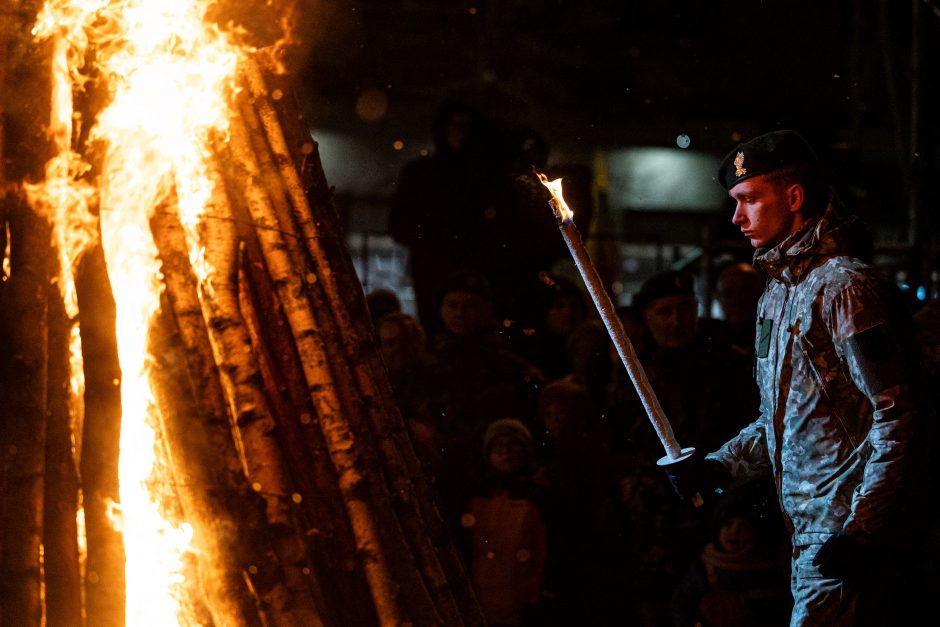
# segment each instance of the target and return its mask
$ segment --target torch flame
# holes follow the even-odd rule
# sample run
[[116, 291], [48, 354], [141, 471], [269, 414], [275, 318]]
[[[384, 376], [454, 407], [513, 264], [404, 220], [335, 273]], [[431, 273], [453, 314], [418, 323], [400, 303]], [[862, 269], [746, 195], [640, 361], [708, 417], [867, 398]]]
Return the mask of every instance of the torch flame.
[[562, 179], [560, 178], [550, 181], [544, 173], [536, 173], [541, 182], [550, 192], [552, 196], [552, 206], [558, 218], [564, 223], [571, 222], [574, 218], [574, 214], [567, 204], [563, 196], [562, 189]]
[[[155, 208], [168, 196], [178, 197], [181, 222], [186, 227], [193, 266], [203, 283], [211, 277], [193, 233], [204, 222], [211, 192], [209, 135], [225, 133], [238, 62], [245, 54], [204, 18], [211, 0], [47, 0], [32, 33], [54, 46], [54, 108], [50, 131], [60, 153], [48, 163], [45, 182], [27, 188], [32, 204], [50, 219], [62, 257], [60, 282], [70, 315], [76, 314], [72, 271], [81, 252], [96, 241], [98, 220], [89, 209], [99, 194], [101, 240], [116, 303], [118, 352], [121, 369], [122, 410], [120, 472], [120, 504], [115, 504], [114, 524], [123, 534], [126, 556], [126, 613], [128, 625], [167, 625], [182, 622], [178, 590], [183, 552], [187, 550], [193, 532], [185, 522], [167, 521], [154, 491], [170, 480], [160, 475], [155, 439], [156, 411], [148, 380], [147, 338], [152, 317], [158, 311], [162, 280], [149, 222]], [[80, 179], [91, 169], [72, 148], [74, 112], [72, 94], [88, 80], [83, 74], [87, 58], [93, 58], [98, 78], [108, 87], [109, 104], [98, 116], [88, 138], [106, 146], [96, 187]], [[73, 359], [73, 388], [80, 391], [81, 360]]]

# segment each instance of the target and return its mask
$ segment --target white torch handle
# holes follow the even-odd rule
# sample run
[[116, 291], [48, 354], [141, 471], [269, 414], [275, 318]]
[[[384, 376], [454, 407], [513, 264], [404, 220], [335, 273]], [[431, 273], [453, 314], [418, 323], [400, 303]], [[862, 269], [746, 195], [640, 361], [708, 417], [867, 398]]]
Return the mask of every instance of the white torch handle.
[[647, 413], [649, 419], [669, 458], [675, 461], [687, 453], [678, 444], [671, 425], [665, 415], [628, 337], [609, 297], [585, 249], [578, 231], [572, 220], [561, 220], [554, 198], [551, 202], [559, 222], [559, 228], [601, 317]]

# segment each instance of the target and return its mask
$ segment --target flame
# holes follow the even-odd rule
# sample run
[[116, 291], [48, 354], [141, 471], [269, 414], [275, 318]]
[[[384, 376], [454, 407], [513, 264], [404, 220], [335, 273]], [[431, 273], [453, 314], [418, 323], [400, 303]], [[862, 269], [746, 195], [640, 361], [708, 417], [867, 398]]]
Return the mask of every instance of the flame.
[[542, 173], [536, 173], [540, 181], [550, 192], [552, 196], [552, 207], [556, 214], [563, 223], [568, 223], [574, 219], [574, 214], [567, 204], [563, 196], [562, 189], [562, 179], [560, 178], [550, 181], [548, 180], [547, 176]]
[[[126, 613], [128, 625], [170, 625], [183, 621], [179, 592], [182, 558], [193, 532], [185, 522], [167, 521], [153, 491], [170, 480], [160, 476], [155, 440], [156, 411], [148, 380], [147, 336], [151, 319], [158, 309], [162, 286], [156, 248], [148, 225], [153, 212], [163, 199], [175, 194], [179, 201], [180, 217], [193, 243], [195, 230], [204, 220], [211, 192], [209, 135], [225, 133], [238, 62], [243, 53], [204, 17], [211, 0], [48, 0], [34, 27], [34, 35], [54, 46], [54, 108], [50, 131], [60, 152], [48, 165], [44, 183], [28, 187], [31, 203], [50, 218], [61, 255], [59, 284], [72, 316], [77, 312], [72, 271], [81, 253], [95, 242], [97, 221], [89, 207], [99, 202], [101, 240], [116, 303], [118, 352], [121, 369], [122, 413], [120, 471], [120, 504], [114, 504], [114, 524], [123, 534], [126, 556]], [[109, 103], [98, 115], [88, 139], [106, 146], [96, 187], [83, 180], [90, 168], [72, 148], [75, 114], [71, 94], [85, 85], [84, 66], [93, 57], [97, 76], [108, 89]], [[190, 256], [201, 281], [210, 275], [197, 244], [190, 244]], [[73, 348], [73, 364], [81, 371], [80, 348]], [[73, 371], [73, 393], [78, 394], [83, 386]]]

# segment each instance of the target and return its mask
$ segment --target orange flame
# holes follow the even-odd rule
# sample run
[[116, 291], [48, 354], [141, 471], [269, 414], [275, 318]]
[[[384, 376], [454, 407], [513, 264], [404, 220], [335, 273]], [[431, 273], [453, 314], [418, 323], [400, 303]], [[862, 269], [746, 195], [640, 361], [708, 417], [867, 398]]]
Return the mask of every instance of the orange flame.
[[573, 220], [574, 214], [567, 204], [563, 196], [562, 189], [562, 180], [561, 178], [550, 181], [544, 173], [537, 173], [539, 180], [550, 192], [552, 196], [552, 205], [556, 214], [562, 222], [566, 223]]
[[[192, 233], [204, 219], [212, 188], [209, 172], [209, 135], [226, 129], [237, 66], [244, 52], [233, 45], [219, 29], [204, 19], [211, 0], [48, 0], [36, 23], [32, 34], [54, 45], [54, 112], [50, 130], [60, 153], [48, 163], [44, 183], [27, 188], [33, 205], [50, 219], [62, 255], [60, 284], [71, 315], [77, 314], [72, 271], [81, 252], [97, 240], [97, 220], [88, 208], [97, 200], [100, 208], [100, 236], [116, 303], [118, 351], [122, 374], [122, 414], [120, 472], [120, 504], [115, 504], [115, 526], [123, 533], [126, 555], [126, 613], [128, 625], [169, 625], [182, 621], [178, 592], [182, 557], [193, 533], [186, 523], [166, 521], [148, 487], [168, 481], [158, 475], [155, 447], [155, 408], [148, 380], [147, 337], [152, 316], [158, 309], [162, 280], [149, 221], [160, 201], [175, 192], [190, 244], [190, 257], [201, 282], [212, 276]], [[107, 146], [96, 186], [82, 180], [89, 168], [72, 148], [74, 110], [71, 93], [85, 84], [82, 69], [92, 50], [97, 73], [109, 90], [109, 105], [98, 115], [89, 137]], [[73, 350], [73, 394], [80, 393], [80, 347]]]

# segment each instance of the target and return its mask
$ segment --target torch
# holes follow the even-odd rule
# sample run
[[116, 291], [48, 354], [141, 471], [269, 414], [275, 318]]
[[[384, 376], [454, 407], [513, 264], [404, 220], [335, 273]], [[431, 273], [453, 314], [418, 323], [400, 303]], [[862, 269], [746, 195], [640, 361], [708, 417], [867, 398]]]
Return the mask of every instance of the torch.
[[[693, 447], [681, 448], [677, 441], [670, 423], [665, 415], [617, 315], [612, 302], [603, 286], [583, 243], [578, 230], [573, 220], [574, 216], [563, 197], [561, 179], [550, 181], [543, 173], [536, 173], [539, 179], [551, 193], [550, 205], [558, 222], [559, 229], [598, 311], [646, 411], [648, 417], [666, 452], [665, 456], [657, 460], [657, 465], [664, 466], [687, 459], [696, 451]], [[692, 499], [695, 506], [702, 505], [701, 495], [697, 495]]]

